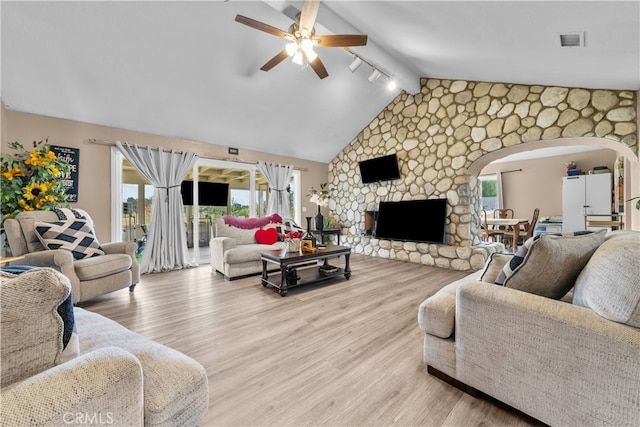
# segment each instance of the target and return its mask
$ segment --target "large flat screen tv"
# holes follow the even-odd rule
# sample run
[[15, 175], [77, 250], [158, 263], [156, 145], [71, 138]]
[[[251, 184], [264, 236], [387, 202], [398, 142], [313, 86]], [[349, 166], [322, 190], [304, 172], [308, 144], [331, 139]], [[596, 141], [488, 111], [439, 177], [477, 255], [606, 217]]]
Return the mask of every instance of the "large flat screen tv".
[[[199, 206], [227, 206], [228, 202], [229, 187], [229, 183], [202, 182], [201, 180], [198, 184], [198, 188]], [[183, 181], [181, 185], [181, 189], [183, 204], [189, 206], [194, 204], [193, 197], [193, 181]]]
[[362, 180], [364, 184], [384, 181], [388, 181], [401, 178], [398, 163], [397, 157], [396, 153], [384, 156], [361, 161], [359, 163], [359, 167]]
[[381, 239], [444, 244], [447, 206], [447, 198], [438, 199], [416, 200], [392, 202], [380, 202], [376, 228], [375, 237]]

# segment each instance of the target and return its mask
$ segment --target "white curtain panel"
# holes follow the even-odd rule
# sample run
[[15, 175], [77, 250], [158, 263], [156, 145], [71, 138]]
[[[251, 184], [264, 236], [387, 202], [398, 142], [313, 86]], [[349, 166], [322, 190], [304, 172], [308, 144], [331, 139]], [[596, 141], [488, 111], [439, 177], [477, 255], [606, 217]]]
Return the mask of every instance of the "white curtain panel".
[[499, 170], [497, 173], [496, 171], [496, 204], [495, 208], [500, 209], [504, 208], [503, 192], [502, 179], [502, 174]]
[[198, 157], [195, 153], [167, 151], [162, 149], [116, 142], [118, 148], [124, 156], [154, 187], [151, 222], [140, 266], [141, 273], [161, 272], [195, 266], [196, 264], [190, 261], [188, 254], [183, 204], [180, 189], [181, 183], [188, 172], [196, 162]]
[[285, 218], [290, 217], [290, 205], [288, 196], [286, 191], [294, 171], [294, 166], [290, 165], [283, 165], [258, 161], [257, 166], [260, 171], [268, 181], [271, 191], [269, 198], [267, 212], [268, 215], [276, 213]]

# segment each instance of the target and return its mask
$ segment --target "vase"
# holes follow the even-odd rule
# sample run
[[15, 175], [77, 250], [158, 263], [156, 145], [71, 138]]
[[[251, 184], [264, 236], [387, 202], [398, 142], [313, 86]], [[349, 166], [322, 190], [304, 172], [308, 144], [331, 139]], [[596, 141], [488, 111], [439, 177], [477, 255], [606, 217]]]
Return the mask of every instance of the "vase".
[[324, 229], [324, 218], [322, 214], [321, 213], [321, 207], [319, 204], [318, 207], [317, 213], [315, 217], [315, 230], [316, 230], [320, 231]]
[[305, 234], [302, 239], [307, 240], [311, 242], [311, 247], [314, 248], [316, 247], [317, 243], [315, 238], [311, 232], [311, 223], [312, 217], [305, 217], [307, 222], [307, 230]]

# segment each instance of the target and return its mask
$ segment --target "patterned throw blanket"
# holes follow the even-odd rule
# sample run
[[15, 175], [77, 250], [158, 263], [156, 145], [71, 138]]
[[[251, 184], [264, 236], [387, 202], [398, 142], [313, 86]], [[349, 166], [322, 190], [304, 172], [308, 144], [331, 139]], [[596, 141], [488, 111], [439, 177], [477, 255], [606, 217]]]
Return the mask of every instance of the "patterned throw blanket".
[[259, 228], [265, 225], [272, 223], [282, 223], [283, 220], [281, 216], [276, 213], [269, 216], [260, 218], [243, 218], [231, 216], [224, 216], [223, 219], [226, 225], [232, 226], [243, 229], [252, 229]]

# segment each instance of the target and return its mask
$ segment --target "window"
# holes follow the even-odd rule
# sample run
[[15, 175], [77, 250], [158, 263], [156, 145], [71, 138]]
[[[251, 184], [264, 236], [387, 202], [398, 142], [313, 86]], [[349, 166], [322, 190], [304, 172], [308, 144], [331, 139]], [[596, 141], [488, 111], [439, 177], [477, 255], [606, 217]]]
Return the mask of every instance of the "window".
[[143, 252], [148, 228], [147, 227], [151, 220], [151, 210], [154, 187], [148, 183], [128, 161], [123, 160], [121, 170], [122, 174], [120, 192], [122, 196], [122, 207], [120, 213], [120, 221], [122, 233], [120, 237], [121, 241], [135, 241], [138, 245], [138, 256]]
[[479, 176], [480, 184], [480, 189], [481, 203], [482, 209], [489, 211], [493, 211], [497, 206], [497, 179], [496, 175], [489, 175], [485, 176]]

